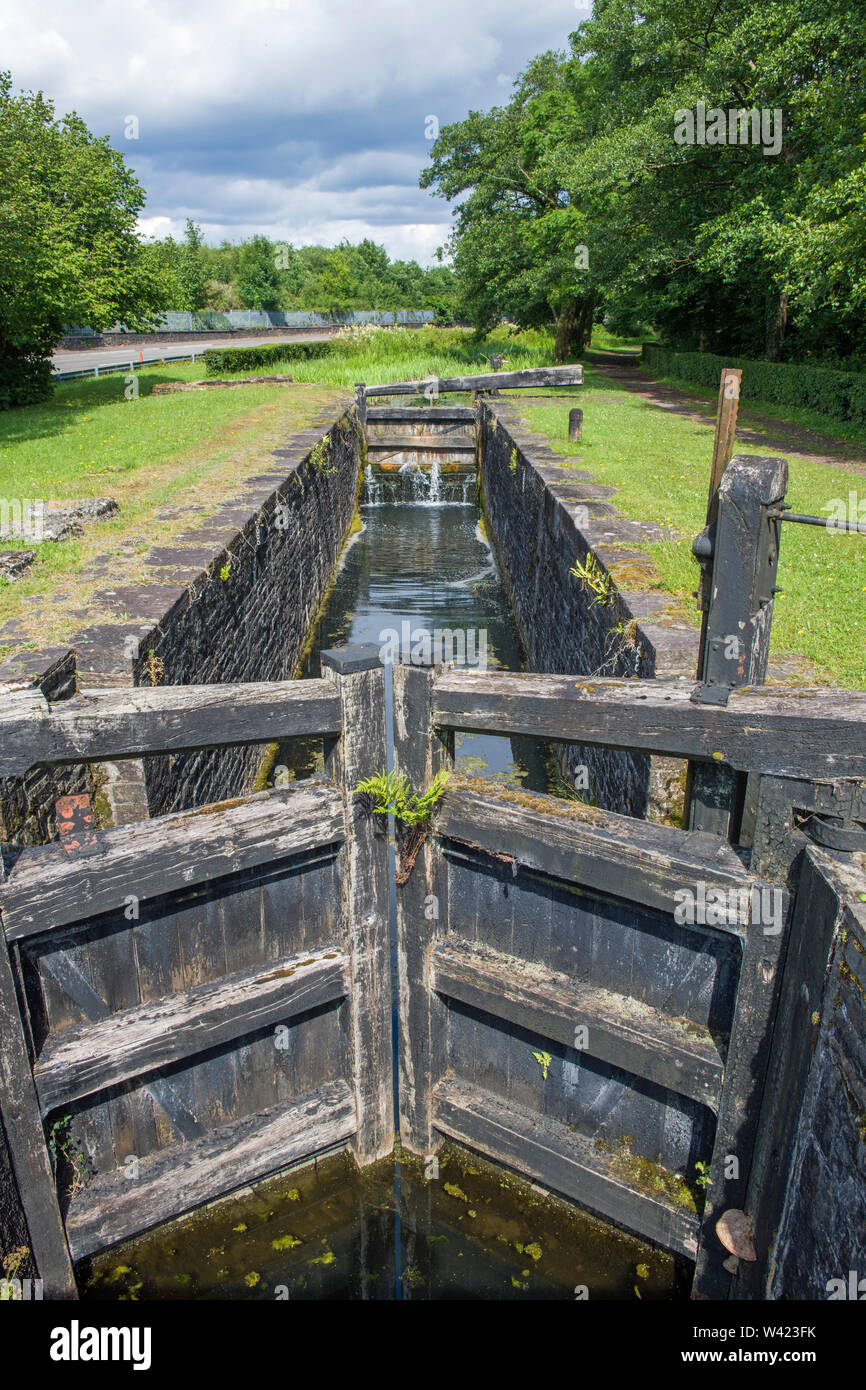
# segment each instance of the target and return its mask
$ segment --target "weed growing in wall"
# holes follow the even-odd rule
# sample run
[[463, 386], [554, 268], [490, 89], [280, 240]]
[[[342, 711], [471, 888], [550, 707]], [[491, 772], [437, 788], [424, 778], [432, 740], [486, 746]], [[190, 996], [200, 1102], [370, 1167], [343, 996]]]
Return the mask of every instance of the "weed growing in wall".
[[324, 477], [336, 471], [336, 464], [331, 464], [329, 460], [330, 437], [326, 434], [311, 451], [309, 457], [309, 462], [312, 469]]

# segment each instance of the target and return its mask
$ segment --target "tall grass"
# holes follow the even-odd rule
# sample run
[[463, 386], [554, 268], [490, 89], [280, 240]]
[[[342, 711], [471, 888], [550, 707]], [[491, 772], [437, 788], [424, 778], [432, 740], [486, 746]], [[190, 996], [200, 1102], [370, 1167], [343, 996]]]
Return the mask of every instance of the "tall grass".
[[[284, 371], [298, 381], [350, 388], [360, 381], [373, 385], [489, 371], [491, 354], [503, 355], [506, 369], [513, 370], [553, 364], [553, 338], [537, 331], [496, 330], [481, 343], [470, 329], [410, 329], [366, 327], [339, 332], [332, 340], [333, 346], [320, 358], [276, 362], [268, 370], [276, 373]], [[242, 377], [248, 373], [224, 373], [226, 377]]]

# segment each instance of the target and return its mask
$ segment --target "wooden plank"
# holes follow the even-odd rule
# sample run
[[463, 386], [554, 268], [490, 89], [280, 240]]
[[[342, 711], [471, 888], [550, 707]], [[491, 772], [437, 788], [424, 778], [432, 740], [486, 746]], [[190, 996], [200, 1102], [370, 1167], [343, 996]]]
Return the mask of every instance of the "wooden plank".
[[583, 384], [583, 367], [577, 363], [563, 366], [521, 370], [509, 372], [492, 372], [448, 378], [436, 378], [432, 376], [420, 380], [366, 387], [366, 396], [417, 395], [433, 390], [440, 394], [452, 392], [475, 391]]
[[722, 1081], [723, 1061], [709, 1031], [681, 1023], [628, 996], [578, 982], [542, 966], [449, 936], [433, 953], [433, 986], [438, 992], [536, 1034], [575, 1049], [577, 1027], [585, 1029], [579, 1050], [623, 1070], [716, 1109]]
[[[59, 951], [43, 959], [44, 966], [66, 991], [92, 1024], [106, 1021], [113, 1016], [106, 1002], [85, 977], [70, 952]], [[163, 1078], [154, 1076], [147, 1084], [145, 1090], [162, 1109], [175, 1135], [187, 1139], [198, 1138], [204, 1131], [195, 1116], [177, 1093], [176, 1087]], [[111, 1112], [114, 1102], [109, 1100], [105, 1109], [106, 1116]], [[63, 1037], [68, 1036], [73, 1030], [62, 1032]]]
[[751, 923], [745, 938], [714, 1145], [692, 1296], [716, 1299], [727, 1296], [731, 1277], [724, 1267], [728, 1252], [722, 1247], [715, 1230], [716, 1222], [726, 1209], [744, 1210], [763, 1092], [791, 923], [790, 899], [785, 895], [783, 918], [777, 923]]
[[856, 921], [863, 881], [855, 860], [811, 845], [803, 855], [796, 901], [782, 983], [746, 1199], [741, 1205], [752, 1220], [758, 1257], [755, 1262], [741, 1261], [735, 1277], [733, 1298], [762, 1300], [773, 1296], [767, 1289], [772, 1279], [781, 1220], [790, 1191], [791, 1171], [800, 1127], [814, 1100], [808, 1080], [814, 1059], [821, 1054], [817, 1026], [834, 1026], [821, 1017], [825, 995], [838, 987], [830, 970], [834, 943], [846, 929], [854, 950], [864, 934]]
[[605, 745], [631, 751], [694, 758], [749, 771], [804, 778], [866, 777], [866, 692], [746, 686], [732, 691], [726, 707], [694, 703], [689, 683], [655, 680], [584, 679], [570, 676], [454, 671], [439, 674], [434, 684], [433, 715], [436, 724], [453, 729], [529, 735], [555, 741]]
[[336, 1081], [298, 1100], [290, 1107], [273, 1107], [208, 1133], [203, 1139], [141, 1158], [137, 1182], [129, 1182], [124, 1170], [95, 1179], [73, 1198], [67, 1217], [67, 1231], [73, 1256], [77, 1260], [166, 1221], [259, 1178], [348, 1141], [355, 1130], [354, 1100], [346, 1082]]
[[64, 1031], [53, 1043], [50, 1037], [35, 1066], [35, 1078], [43, 1111], [168, 1065], [241, 1036], [251, 1034], [342, 997], [348, 988], [347, 957], [335, 948], [312, 957], [294, 956], [160, 999], [142, 1006], [112, 1013], [98, 1023]]
[[[732, 457], [736, 433], [742, 369], [734, 368], [723, 368], [721, 372], [706, 516], [707, 531], [715, 523], [718, 515], [718, 491], [726, 468]], [[712, 573], [712, 559], [707, 559], [701, 566], [701, 576], [699, 602], [703, 612], [696, 675], [698, 680], [703, 679], [707, 633], [707, 613], [710, 605]]]
[[430, 435], [418, 434], [406, 434], [404, 435], [372, 436], [367, 439], [367, 452], [374, 455], [380, 451], [421, 451], [425, 452], [438, 451], [449, 453], [465, 453], [474, 454], [476, 447], [475, 441], [463, 435], [458, 436], [447, 434]]
[[[432, 1124], [432, 1088], [445, 1069], [447, 1009], [431, 988], [431, 950], [444, 933], [447, 916], [447, 875], [441, 850], [432, 836], [427, 836], [407, 880], [396, 887], [397, 933], [397, 980], [399, 1017], [400, 1117], [401, 1142], [414, 1153], [429, 1157], [440, 1143]], [[414, 792], [428, 788], [437, 772], [453, 767], [453, 741], [440, 739], [432, 729], [430, 713], [433, 672], [428, 668], [401, 665], [394, 667], [394, 769], [406, 775]], [[396, 832], [398, 856], [408, 843], [411, 832], [398, 826]]]
[[76, 1288], [53, 1176], [20, 1017], [7, 947], [0, 928], [0, 1111], [38, 1275], [44, 1282], [45, 1296], [50, 1299], [76, 1299]]
[[8, 939], [15, 940], [89, 918], [121, 906], [130, 894], [141, 901], [344, 840], [343, 802], [336, 790], [321, 784], [299, 784], [192, 811], [185, 811], [99, 833], [100, 854], [82, 858], [68, 857], [57, 844], [23, 850], [0, 892]]
[[343, 942], [350, 961], [351, 1003], [346, 1021], [349, 1063], [354, 1084], [357, 1131], [352, 1149], [362, 1167], [390, 1153], [394, 1142], [393, 1064], [391, 1016], [389, 878], [387, 823], [382, 816], [373, 816], [354, 790], [360, 781], [384, 769], [387, 760], [385, 674], [377, 645], [355, 645], [319, 653], [324, 676], [340, 700], [342, 734], [339, 740], [325, 742], [325, 767], [346, 798], [346, 839], [343, 854]]
[[614, 1158], [594, 1146], [592, 1141], [556, 1121], [536, 1115], [488, 1093], [471, 1091], [457, 1080], [442, 1080], [434, 1091], [435, 1125], [441, 1132], [498, 1162], [507, 1164], [591, 1210], [675, 1252], [694, 1259], [696, 1251], [697, 1218], [693, 1212], [660, 1194], [649, 1195], [631, 1186], [612, 1169]]
[[36, 763], [49, 765], [107, 759], [136, 758], [147, 752], [178, 752], [229, 745], [280, 741], [290, 737], [332, 733], [339, 731], [339, 705], [332, 688], [322, 680], [129, 688], [86, 691], [50, 707], [43, 701], [22, 701], [16, 696], [3, 696], [0, 711], [0, 776], [20, 775]]
[[691, 834], [551, 797], [532, 796], [532, 807], [550, 807], [549, 815], [502, 795], [474, 791], [468, 782], [447, 791], [435, 814], [434, 825], [438, 836], [458, 841], [498, 857], [514, 860], [517, 865], [672, 914], [677, 904], [675, 892], [691, 888], [697, 897], [700, 883], [707, 894], [714, 890], [737, 894], [719, 905], [719, 923], [697, 929], [743, 936], [748, 920], [748, 891], [753, 883], [735, 852], [723, 842], [698, 832]]
[[439, 406], [435, 407], [373, 407], [368, 409], [366, 418], [368, 424], [388, 422], [448, 423], [463, 423], [475, 425], [476, 417], [474, 408], [457, 406]]

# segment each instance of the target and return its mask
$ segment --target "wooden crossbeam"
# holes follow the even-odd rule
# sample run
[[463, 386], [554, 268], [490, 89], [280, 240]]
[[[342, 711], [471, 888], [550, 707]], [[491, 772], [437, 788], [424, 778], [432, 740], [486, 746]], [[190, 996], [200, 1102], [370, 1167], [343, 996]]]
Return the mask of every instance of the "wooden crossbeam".
[[31, 766], [141, 757], [145, 753], [175, 753], [222, 746], [273, 742], [296, 736], [336, 734], [340, 732], [340, 707], [331, 685], [322, 680], [154, 687], [87, 691], [51, 706], [38, 691], [4, 696], [0, 702], [0, 776], [23, 775]]
[[586, 1207], [678, 1253], [694, 1258], [696, 1253], [698, 1224], [695, 1213], [676, 1204], [662, 1192], [650, 1194], [639, 1189], [617, 1171], [615, 1158], [596, 1148], [591, 1140], [568, 1129], [565, 1124], [537, 1114], [453, 1078], [440, 1081], [434, 1091], [434, 1126], [442, 1133], [520, 1171]]
[[[717, 921], [703, 929], [742, 937], [747, 931], [750, 906], [749, 889], [753, 883], [734, 850], [713, 836], [700, 833], [686, 834], [676, 829], [549, 797], [533, 796], [531, 808], [494, 793], [479, 793], [470, 787], [468, 778], [465, 787], [451, 786], [437, 808], [433, 824], [437, 835], [515, 862], [519, 866], [671, 914], [675, 911], [677, 891], [704, 884], [706, 893], [712, 889], [722, 894]], [[550, 815], [538, 808], [549, 804]]]
[[36, 1063], [35, 1076], [40, 1101], [44, 1111], [174, 1063], [201, 1052], [255, 1032], [342, 997], [348, 989], [347, 958], [336, 946], [266, 964], [131, 1008], [112, 1013], [103, 1005], [103, 1011], [89, 1015], [95, 1022], [62, 1031], [46, 1044]]
[[428, 377], [420, 380], [365, 387], [367, 397], [378, 396], [429, 394], [442, 394], [446, 393], [570, 385], [582, 385], [584, 378], [583, 367], [577, 363], [562, 366], [521, 370], [506, 372], [492, 372], [447, 378]]
[[286, 1106], [274, 1107], [209, 1132], [198, 1140], [140, 1158], [138, 1180], [130, 1183], [123, 1169], [95, 1178], [72, 1200], [66, 1222], [70, 1247], [76, 1260], [163, 1222], [277, 1170], [349, 1141], [356, 1128], [354, 1097], [345, 1081], [334, 1081]]
[[[433, 987], [440, 993], [539, 1036], [579, 1050], [606, 1063], [716, 1109], [721, 1089], [723, 1060], [709, 1030], [695, 1024], [671, 1018], [639, 1000], [582, 982], [547, 968], [450, 935], [433, 953]], [[576, 1037], [580, 1028], [586, 1036]]]
[[471, 672], [446, 670], [433, 683], [433, 723], [444, 728], [541, 737], [551, 741], [607, 746], [639, 753], [662, 754], [712, 762], [743, 771], [809, 779], [866, 776], [866, 692], [769, 686], [736, 688], [725, 707], [691, 702], [691, 685], [686, 682], [595, 679], [566, 676]]
[[7, 939], [11, 941], [61, 928], [118, 909], [130, 895], [142, 901], [313, 850], [341, 843], [345, 837], [343, 800], [336, 790], [324, 784], [300, 784], [197, 810], [179, 812], [98, 834], [102, 854], [70, 859], [56, 843], [23, 851], [0, 889], [0, 908]]

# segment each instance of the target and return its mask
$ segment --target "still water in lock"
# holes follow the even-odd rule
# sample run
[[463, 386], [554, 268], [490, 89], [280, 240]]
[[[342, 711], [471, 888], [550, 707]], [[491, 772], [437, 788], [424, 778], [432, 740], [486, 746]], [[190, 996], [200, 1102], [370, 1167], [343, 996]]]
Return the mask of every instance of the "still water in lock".
[[[454, 1146], [445, 1147], [433, 1172], [415, 1158], [399, 1155], [360, 1172], [346, 1154], [334, 1155], [262, 1183], [98, 1257], [89, 1271], [84, 1296], [96, 1299], [409, 1300], [468, 1299], [669, 1299], [687, 1296], [688, 1272], [681, 1262]], [[319, 651], [352, 643], [373, 643], [398, 660], [424, 659], [438, 632], [462, 633], [467, 665], [520, 670], [525, 662], [493, 553], [483, 536], [473, 472], [443, 474], [408, 468], [399, 475], [367, 474], [360, 504], [364, 528], [348, 545], [306, 659], [304, 676], [320, 675]], [[556, 790], [547, 748], [531, 740], [470, 734], [456, 736], [456, 771], [538, 791]], [[321, 741], [299, 740], [279, 750], [271, 780], [315, 775], [321, 767]]]

